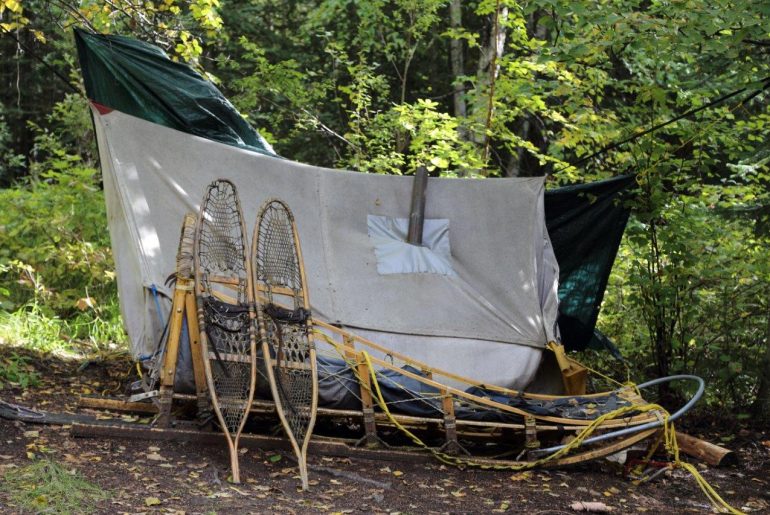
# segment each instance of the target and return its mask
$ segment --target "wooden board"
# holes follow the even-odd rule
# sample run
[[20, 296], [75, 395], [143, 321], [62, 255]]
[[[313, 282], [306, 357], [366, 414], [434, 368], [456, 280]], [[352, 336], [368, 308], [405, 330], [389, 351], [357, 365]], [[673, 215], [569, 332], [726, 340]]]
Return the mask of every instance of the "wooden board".
[[[154, 428], [138, 424], [104, 423], [94, 424], [78, 422], [72, 424], [71, 435], [77, 437], [126, 438], [144, 440], [160, 440], [211, 445], [221, 444], [223, 434], [186, 429]], [[314, 437], [308, 444], [307, 451], [322, 456], [335, 456], [379, 460], [422, 463], [434, 462], [435, 458], [432, 454], [423, 452], [419, 453], [398, 448], [392, 448], [385, 450], [356, 447], [349, 441], [326, 439]], [[549, 468], [570, 465], [603, 457], [619, 452], [651, 436], [656, 430], [652, 429], [607, 444], [601, 447], [590, 449], [548, 463], [542, 466]], [[244, 446], [261, 449], [277, 449], [288, 450], [294, 448], [286, 439], [269, 436], [245, 434], [241, 437]], [[468, 462], [484, 468], [521, 468], [526, 462], [485, 458], [469, 458]]]

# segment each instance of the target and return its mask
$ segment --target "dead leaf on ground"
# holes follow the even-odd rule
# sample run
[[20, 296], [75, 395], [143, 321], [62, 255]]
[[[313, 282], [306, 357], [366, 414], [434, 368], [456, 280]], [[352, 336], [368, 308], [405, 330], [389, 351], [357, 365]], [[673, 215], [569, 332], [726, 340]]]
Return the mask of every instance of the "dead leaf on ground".
[[612, 512], [613, 508], [601, 502], [590, 502], [576, 501], [571, 504], [570, 507], [573, 511], [581, 511], [599, 513], [605, 513]]
[[146, 497], [144, 501], [146, 506], [152, 506], [159, 505], [161, 504], [161, 500], [159, 498], [155, 497]]

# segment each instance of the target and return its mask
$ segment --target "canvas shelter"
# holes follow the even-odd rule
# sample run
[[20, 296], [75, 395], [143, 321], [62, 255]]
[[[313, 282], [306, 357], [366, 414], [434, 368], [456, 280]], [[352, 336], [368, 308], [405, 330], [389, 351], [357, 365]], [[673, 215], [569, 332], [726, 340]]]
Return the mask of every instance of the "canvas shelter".
[[628, 177], [546, 192], [544, 178], [486, 179], [429, 179], [424, 247], [414, 247], [403, 242], [411, 195], [412, 178], [318, 168], [279, 157], [215, 87], [187, 66], [170, 60], [158, 48], [129, 38], [97, 35], [78, 30], [75, 34], [98, 142], [122, 314], [134, 357], [144, 361], [156, 352], [168, 316], [170, 292], [163, 283], [174, 270], [181, 221], [185, 213], [197, 210], [205, 185], [222, 176], [238, 186], [248, 230], [253, 226], [258, 208], [268, 197], [282, 198], [295, 212], [303, 249], [314, 317], [348, 328], [386, 346], [452, 372], [500, 386], [522, 389], [532, 380], [547, 342], [564, 340], [569, 348], [584, 348], [593, 337], [600, 303], [628, 214], [619, 198], [634, 180]]

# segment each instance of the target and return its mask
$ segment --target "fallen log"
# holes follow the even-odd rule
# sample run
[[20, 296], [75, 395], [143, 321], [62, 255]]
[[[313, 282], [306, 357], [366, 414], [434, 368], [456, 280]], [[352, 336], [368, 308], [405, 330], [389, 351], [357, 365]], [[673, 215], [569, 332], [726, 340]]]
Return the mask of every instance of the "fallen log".
[[733, 451], [717, 445], [681, 432], [676, 433], [678, 447], [681, 452], [698, 459], [713, 467], [735, 465], [738, 461], [738, 457]]

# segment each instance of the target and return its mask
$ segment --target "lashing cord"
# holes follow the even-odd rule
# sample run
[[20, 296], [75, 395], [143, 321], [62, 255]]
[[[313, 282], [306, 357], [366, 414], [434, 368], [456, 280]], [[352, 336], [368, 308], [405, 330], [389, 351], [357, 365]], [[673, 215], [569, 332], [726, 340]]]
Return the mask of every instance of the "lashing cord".
[[[284, 400], [283, 404], [287, 406], [294, 416], [298, 414], [291, 398], [286, 391], [284, 384], [284, 372], [281, 366], [281, 362], [284, 356], [284, 339], [281, 324], [294, 319], [287, 317], [281, 317], [280, 314], [284, 313], [275, 310], [276, 306], [270, 302], [262, 311], [269, 317], [273, 324], [278, 345], [276, 351], [276, 364], [274, 368], [275, 382]], [[268, 359], [267, 366], [271, 366]], [[288, 312], [290, 310], [283, 310]], [[288, 363], [288, 359], [285, 361]]]

